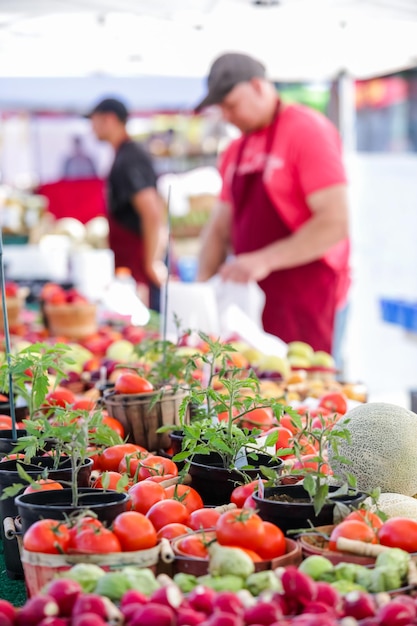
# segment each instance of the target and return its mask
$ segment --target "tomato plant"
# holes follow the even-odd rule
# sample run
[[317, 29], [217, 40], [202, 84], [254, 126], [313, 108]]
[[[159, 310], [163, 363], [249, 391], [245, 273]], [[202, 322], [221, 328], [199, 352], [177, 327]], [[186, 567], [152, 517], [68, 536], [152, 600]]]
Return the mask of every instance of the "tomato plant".
[[221, 514], [216, 524], [217, 539], [220, 544], [225, 545], [232, 545], [251, 549], [257, 552], [266, 539], [263, 521], [253, 510], [245, 509], [233, 509]]
[[153, 548], [157, 543], [157, 536], [155, 528], [152, 522], [144, 515], [136, 511], [127, 511], [118, 515], [114, 520], [112, 526], [113, 532], [118, 538], [124, 551], [135, 551]]
[[140, 451], [135, 453], [124, 456], [119, 464], [118, 471], [122, 473], [126, 473], [133, 477], [137, 480], [139, 470], [141, 466], [141, 462], [147, 457], [152, 456], [147, 452]]
[[157, 531], [167, 524], [175, 522], [188, 525], [189, 514], [185, 506], [179, 501], [170, 499], [166, 499], [154, 504], [149, 510], [146, 515], [152, 523]]
[[216, 534], [213, 530], [208, 532], [192, 533], [179, 540], [176, 544], [176, 547], [182, 552], [196, 558], [208, 559], [209, 555], [207, 547], [216, 539]]
[[380, 529], [378, 531], [379, 542], [384, 546], [400, 548], [407, 552], [417, 552], [417, 521], [415, 520], [401, 517], [393, 517], [384, 522]]
[[138, 480], [144, 480], [149, 477], [155, 475], [159, 475], [159, 476], [168, 474], [176, 476], [178, 475], [178, 466], [170, 459], [156, 455], [148, 455], [140, 464], [141, 466], [138, 472]]
[[371, 543], [376, 543], [377, 539], [374, 531], [365, 521], [353, 520], [349, 520], [347, 521], [343, 521], [334, 527], [331, 533], [328, 548], [333, 551], [337, 550], [337, 541], [340, 537]]
[[148, 480], [139, 482], [130, 487], [128, 492], [131, 499], [133, 511], [134, 510], [145, 515], [151, 507], [155, 503], [165, 499], [167, 496], [163, 486], [155, 482]]
[[91, 411], [95, 410], [96, 406], [96, 402], [90, 399], [86, 398], [82, 398], [77, 400], [73, 403], [72, 408], [74, 410], [87, 411]]
[[154, 390], [153, 384], [146, 379], [140, 376], [134, 372], [126, 371], [117, 376], [115, 383], [115, 392], [122, 394], [138, 394], [150, 392]]
[[254, 428], [262, 430], [269, 430], [276, 422], [272, 411], [270, 407], [261, 407], [248, 412], [239, 424], [242, 428], [246, 428], [250, 430], [254, 429]]
[[27, 551], [51, 554], [61, 554], [67, 551], [70, 540], [70, 535], [68, 527], [63, 523], [59, 521], [48, 519], [42, 519], [31, 525], [23, 535], [23, 546]]
[[324, 395], [320, 398], [318, 406], [319, 409], [322, 408], [326, 409], [331, 412], [345, 414], [348, 408], [347, 399], [343, 393], [339, 392], [332, 392]]
[[190, 513], [198, 509], [203, 508], [204, 504], [202, 499], [200, 495], [196, 490], [189, 486], [182, 484], [176, 484], [165, 488], [165, 493], [167, 498], [172, 498], [177, 500], [184, 504], [188, 511]]
[[127, 489], [127, 485], [125, 481], [124, 477], [121, 473], [117, 472], [110, 471], [106, 471], [99, 475], [94, 481], [92, 485], [93, 488], [102, 489], [120, 490], [122, 488]]
[[202, 508], [192, 512], [187, 523], [189, 527], [195, 530], [214, 528], [221, 514], [213, 508]]
[[112, 417], [108, 415], [103, 415], [102, 419], [102, 423], [108, 426], [113, 430], [123, 439], [125, 436], [125, 431], [123, 426], [117, 419]]
[[121, 545], [119, 539], [111, 530], [104, 527], [99, 528], [92, 525], [82, 529], [81, 532], [77, 533], [76, 534], [72, 541], [73, 551], [82, 554], [104, 554], [122, 551]]

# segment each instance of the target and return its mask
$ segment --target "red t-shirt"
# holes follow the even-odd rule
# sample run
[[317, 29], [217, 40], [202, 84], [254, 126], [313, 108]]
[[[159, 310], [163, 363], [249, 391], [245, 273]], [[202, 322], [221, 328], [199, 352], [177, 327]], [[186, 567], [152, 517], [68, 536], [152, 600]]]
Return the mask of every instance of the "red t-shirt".
[[[342, 148], [339, 134], [334, 126], [326, 117], [311, 109], [300, 105], [289, 105], [281, 111], [270, 153], [266, 155], [266, 145], [270, 126], [252, 133], [248, 136], [239, 166], [239, 173], [259, 171], [264, 170], [264, 183], [272, 201], [280, 215], [291, 231], [295, 231], [313, 215], [306, 202], [307, 196], [314, 192], [334, 185], [346, 183], [346, 175], [342, 159]], [[244, 138], [239, 138], [230, 144], [222, 156], [219, 167], [223, 182], [220, 199], [233, 205], [231, 187], [236, 165], [237, 153]], [[328, 265], [345, 276], [341, 281], [340, 303], [344, 298], [349, 284], [348, 274], [349, 240], [345, 239], [329, 249], [323, 258]]]

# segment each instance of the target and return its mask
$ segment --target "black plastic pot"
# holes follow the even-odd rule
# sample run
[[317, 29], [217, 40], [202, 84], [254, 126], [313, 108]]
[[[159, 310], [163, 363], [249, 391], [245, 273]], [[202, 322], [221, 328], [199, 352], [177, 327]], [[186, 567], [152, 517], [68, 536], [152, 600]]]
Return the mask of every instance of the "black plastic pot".
[[[231, 494], [235, 487], [246, 482], [242, 472], [251, 480], [255, 480], [259, 476], [263, 477], [259, 467], [264, 466], [274, 470], [279, 474], [282, 470], [283, 462], [265, 455], [259, 454], [256, 463], [257, 467], [253, 469], [238, 470], [225, 468], [222, 462], [220, 455], [216, 453], [211, 453], [208, 455], [195, 455], [189, 467], [189, 473], [191, 477], [191, 485], [198, 491], [202, 498], [205, 505], [215, 506], [229, 503]], [[255, 463], [251, 461], [252, 466]]]
[[19, 438], [27, 435], [27, 430], [16, 430], [16, 438], [13, 438], [13, 431], [4, 429], [5, 430], [0, 430], [0, 458], [2, 458], [10, 453], [13, 449], [17, 443]]
[[[22, 407], [15, 407], [15, 415], [16, 421], [21, 421], [29, 416], [29, 411], [27, 405]], [[11, 416], [11, 411], [10, 402], [8, 401], [6, 402], [0, 402], [0, 414], [7, 415]]]
[[[6, 517], [10, 517], [14, 518], [19, 514], [16, 506], [14, 497], [8, 497], [0, 501], [0, 528], [4, 549], [4, 555], [7, 573], [9, 577], [14, 579], [23, 578], [23, 572], [18, 549], [17, 540], [6, 540], [3, 522]], [[54, 461], [51, 457], [34, 457], [31, 464], [19, 463], [28, 474], [35, 480], [42, 473], [45, 468], [48, 468], [48, 478], [58, 481], [71, 482], [72, 474], [71, 464], [69, 458], [64, 458], [60, 463], [58, 469], [52, 469]], [[0, 492], [14, 484], [22, 483], [23, 482], [17, 470], [17, 462], [14, 460], [0, 462]], [[87, 459], [86, 463], [81, 469], [78, 475], [78, 483], [80, 487], [88, 487], [93, 463], [92, 459]]]
[[23, 533], [34, 523], [43, 517], [57, 520], [65, 520], [67, 515], [84, 509], [88, 509], [94, 512], [100, 521], [105, 522], [108, 526], [112, 523], [115, 517], [126, 510], [129, 497], [126, 492], [118, 492], [111, 490], [104, 490], [92, 488], [79, 488], [79, 505], [73, 506], [72, 502], [72, 489], [41, 491], [36, 493], [24, 494], [15, 498], [18, 513], [21, 519]]
[[[346, 495], [333, 498], [331, 503], [326, 503], [316, 517], [312, 502], [295, 501], [287, 502], [270, 498], [280, 494], [288, 494], [292, 499], [309, 500], [309, 495], [302, 485], [297, 484], [293, 485], [281, 485], [274, 487], [265, 488], [264, 493], [264, 497], [260, 498], [258, 492], [254, 493], [253, 498], [255, 502], [258, 513], [263, 520], [273, 523], [277, 526], [285, 533], [291, 530], [306, 528], [310, 528], [310, 521], [313, 526], [321, 526], [333, 524], [333, 518], [335, 503], [340, 502], [356, 509], [367, 496], [363, 493], [359, 493], [351, 496]], [[329, 491], [331, 499], [331, 493], [338, 489], [334, 486], [330, 486]]]

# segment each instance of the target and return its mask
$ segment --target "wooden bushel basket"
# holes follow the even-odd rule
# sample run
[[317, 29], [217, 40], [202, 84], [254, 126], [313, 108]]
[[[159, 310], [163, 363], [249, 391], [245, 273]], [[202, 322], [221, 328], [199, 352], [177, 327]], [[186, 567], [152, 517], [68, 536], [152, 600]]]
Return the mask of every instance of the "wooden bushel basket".
[[179, 415], [180, 405], [186, 394], [184, 390], [167, 390], [162, 393], [159, 391], [140, 394], [117, 394], [113, 390], [105, 393], [104, 400], [108, 413], [122, 424], [128, 437], [129, 442], [142, 446], [151, 451], [168, 449], [171, 444], [168, 432], [160, 433], [155, 432], [161, 427], [170, 425], [180, 426]]
[[46, 319], [48, 328], [52, 336], [64, 336], [73, 339], [81, 339], [93, 334], [97, 331], [97, 308], [95, 304], [87, 303], [74, 304], [73, 303], [56, 305], [50, 304], [45, 304], [43, 309]]

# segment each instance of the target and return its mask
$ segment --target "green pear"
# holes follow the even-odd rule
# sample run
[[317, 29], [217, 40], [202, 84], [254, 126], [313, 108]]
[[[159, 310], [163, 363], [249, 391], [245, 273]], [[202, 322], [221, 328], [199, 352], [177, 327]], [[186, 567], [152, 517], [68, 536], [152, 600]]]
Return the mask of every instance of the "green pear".
[[135, 357], [134, 346], [130, 341], [124, 339], [120, 339], [113, 342], [108, 348], [106, 352], [106, 358], [116, 361], [120, 363], [127, 363], [133, 361]]
[[310, 359], [305, 357], [305, 356], [294, 354], [289, 354], [288, 356], [288, 360], [292, 368], [308, 368], [312, 365]]
[[313, 356], [314, 352], [313, 348], [305, 342], [299, 341], [293, 341], [288, 344], [288, 355], [295, 355], [306, 358], [310, 361]]
[[257, 365], [258, 369], [262, 372], [277, 372], [281, 374], [284, 379], [290, 374], [290, 365], [289, 361], [285, 358], [280, 357], [272, 355], [263, 355]]
[[317, 351], [313, 353], [313, 357], [311, 361], [311, 365], [323, 367], [332, 369], [335, 368], [335, 362], [333, 356], [328, 353], [324, 351]]

